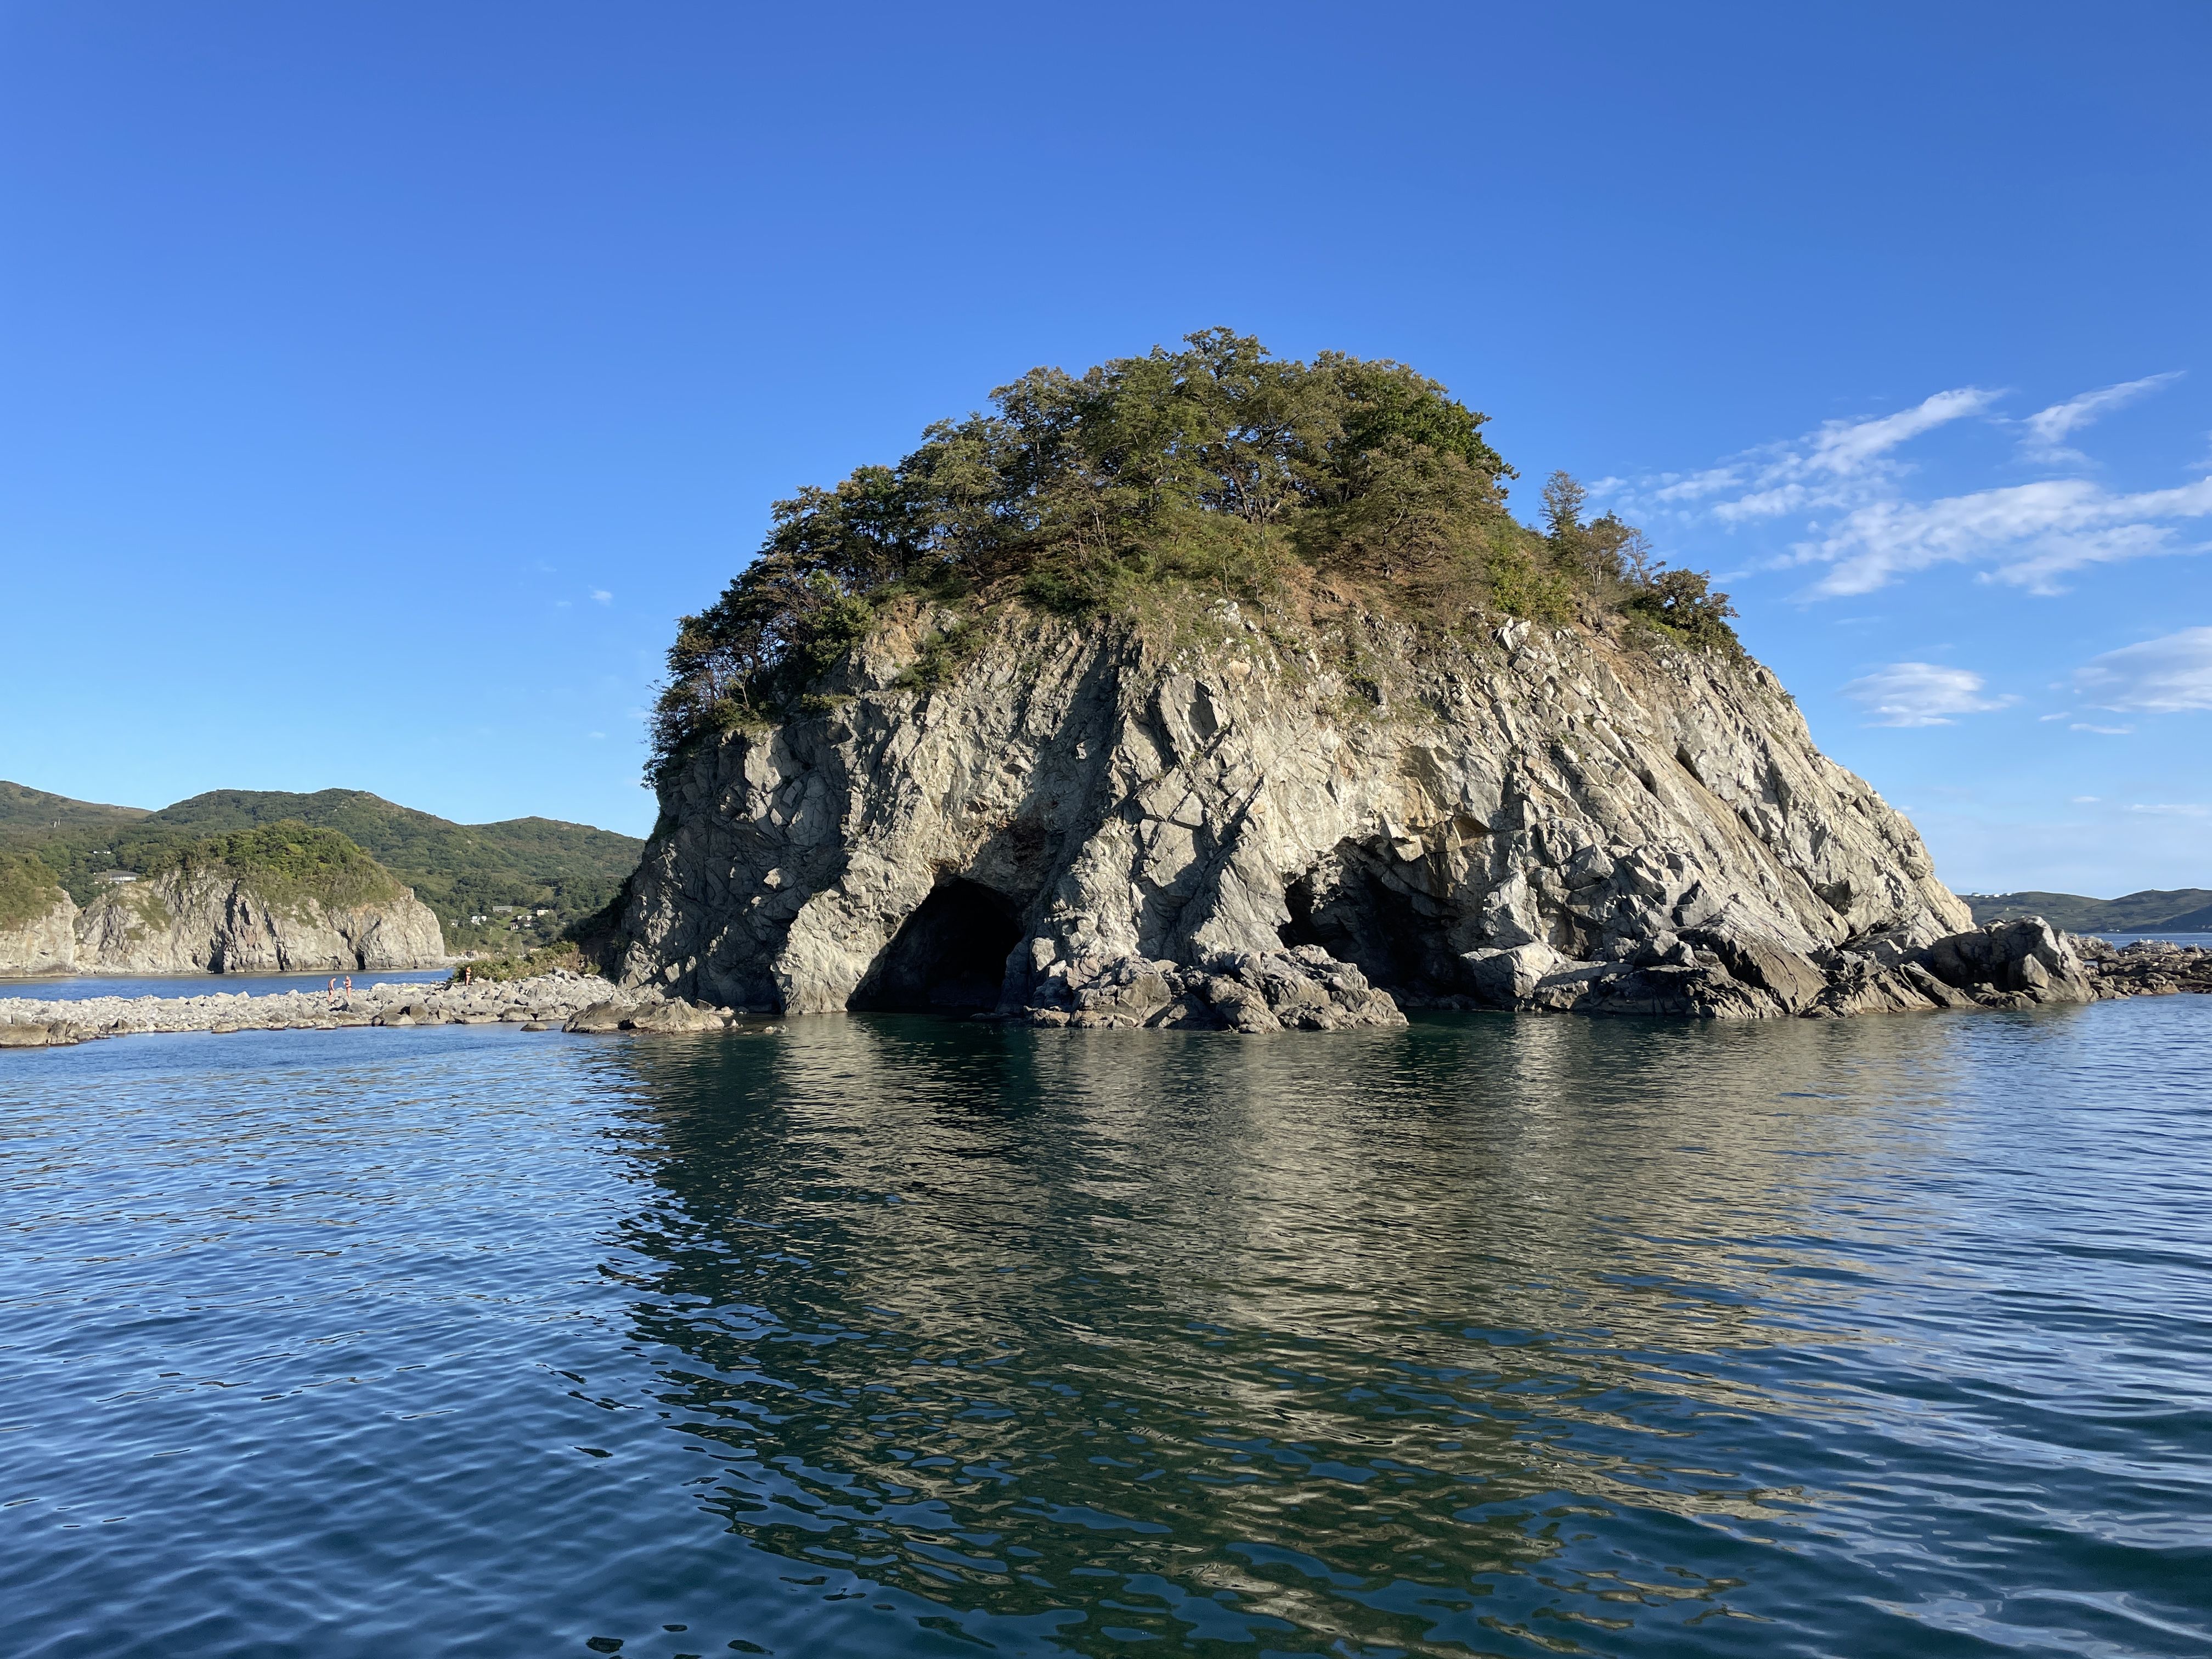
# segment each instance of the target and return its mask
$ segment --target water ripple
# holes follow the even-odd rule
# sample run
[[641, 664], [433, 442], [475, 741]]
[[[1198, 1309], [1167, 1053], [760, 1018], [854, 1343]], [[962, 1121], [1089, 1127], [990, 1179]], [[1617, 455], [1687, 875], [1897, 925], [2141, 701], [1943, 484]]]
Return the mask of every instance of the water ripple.
[[1741, 1026], [1440, 1017], [1405, 1030], [1240, 1042], [1206, 1034], [1026, 1032], [878, 1017], [793, 1022], [781, 1036], [629, 1042], [468, 1029], [147, 1038], [10, 1057], [0, 1090], [0, 1579], [24, 1655], [954, 1654], [2196, 1655], [2212, 1650], [2212, 1000], [2183, 998], [2027, 1014]]

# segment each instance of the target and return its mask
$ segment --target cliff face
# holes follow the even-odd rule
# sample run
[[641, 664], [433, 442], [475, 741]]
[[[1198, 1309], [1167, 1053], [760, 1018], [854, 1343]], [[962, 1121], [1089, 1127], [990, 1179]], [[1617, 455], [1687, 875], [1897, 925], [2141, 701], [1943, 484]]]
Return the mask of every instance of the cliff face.
[[406, 889], [387, 900], [350, 906], [329, 904], [310, 896], [291, 896], [277, 902], [261, 896], [250, 878], [218, 872], [182, 870], [110, 890], [77, 918], [74, 967], [78, 972], [104, 974], [398, 969], [443, 964], [446, 954], [436, 916]]
[[75, 924], [79, 911], [69, 895], [57, 888], [52, 891], [51, 906], [27, 919], [0, 927], [0, 975], [33, 975], [67, 973], [75, 963]]
[[[1226, 600], [1174, 644], [1146, 644], [1135, 631], [1000, 611], [967, 664], [936, 690], [900, 690], [931, 617], [910, 617], [859, 646], [827, 684], [829, 711], [698, 742], [663, 775], [662, 811], [611, 946], [622, 981], [722, 1004], [800, 1012], [896, 1007], [991, 1012], [1048, 1024], [1332, 1027], [1397, 1021], [1398, 1004], [1741, 1016], [1930, 1006], [1957, 997], [1924, 963], [1933, 944], [1972, 926], [1968, 908], [1937, 881], [1918, 835], [1865, 783], [1824, 757], [1773, 675], [1737, 657], [1632, 643], [1623, 624], [1549, 629], [1515, 621], [1442, 647], [1354, 611], [1313, 633], [1277, 637]], [[2033, 976], [1996, 994], [2034, 1001], [2046, 994]], [[2054, 960], [2041, 985], [2065, 981], [2079, 963]]]

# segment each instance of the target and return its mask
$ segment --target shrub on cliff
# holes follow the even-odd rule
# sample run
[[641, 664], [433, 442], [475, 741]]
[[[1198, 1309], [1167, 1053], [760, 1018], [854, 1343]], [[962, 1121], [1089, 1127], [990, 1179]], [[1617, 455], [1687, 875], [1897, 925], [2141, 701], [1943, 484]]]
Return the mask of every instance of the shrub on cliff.
[[[1405, 365], [1322, 352], [1310, 363], [1274, 358], [1255, 339], [1218, 329], [1188, 337], [1185, 349], [1115, 360], [1078, 376], [1042, 368], [993, 392], [994, 411], [928, 427], [922, 445], [895, 466], [863, 466], [831, 489], [811, 487], [774, 506], [774, 527], [760, 553], [710, 608], [681, 620], [653, 727], [657, 764], [696, 734], [777, 715], [873, 625], [877, 605], [896, 594], [989, 599], [1012, 594], [1064, 614], [1115, 608], [1148, 588], [1180, 584], [1225, 597], [1267, 595], [1300, 569], [1455, 618], [1472, 607], [1563, 621], [1579, 599], [1623, 608], [1653, 583], [1639, 538], [1611, 517], [1583, 524], [1578, 492], [1541, 537], [1506, 513], [1504, 482], [1516, 475], [1480, 434], [1486, 419]], [[1709, 638], [1726, 630], [1724, 596], [1693, 617]], [[1658, 621], [1684, 641], [1692, 640], [1679, 593]]]
[[63, 895], [58, 878], [36, 855], [0, 852], [0, 928], [21, 927], [52, 910]]
[[174, 872], [244, 879], [262, 899], [276, 905], [311, 899], [330, 908], [348, 908], [386, 902], [398, 897], [403, 889], [392, 874], [342, 833], [294, 820], [280, 821], [205, 839], [177, 849], [159, 866], [143, 872], [148, 876]]
[[565, 940], [530, 951], [474, 960], [456, 968], [446, 983], [449, 986], [467, 982], [498, 983], [537, 977], [559, 971], [595, 976], [601, 973], [598, 963], [586, 956], [575, 942]]

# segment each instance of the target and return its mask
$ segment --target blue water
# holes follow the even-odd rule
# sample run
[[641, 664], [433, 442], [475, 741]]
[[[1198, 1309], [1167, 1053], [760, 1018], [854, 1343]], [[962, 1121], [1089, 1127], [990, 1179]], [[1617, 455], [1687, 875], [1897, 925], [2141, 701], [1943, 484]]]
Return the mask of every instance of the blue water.
[[[295, 991], [325, 991], [333, 975], [325, 972], [312, 974], [237, 974], [166, 976], [100, 975], [29, 979], [0, 978], [0, 998], [21, 998], [40, 1000], [82, 1000], [102, 997], [149, 997], [179, 998], [212, 994], [262, 996]], [[450, 969], [384, 972], [356, 971], [350, 975], [355, 990], [362, 990], [382, 983], [441, 983], [450, 976]]]
[[1437, 1016], [1401, 1032], [1285, 1036], [1041, 1032], [884, 1017], [793, 1020], [781, 1034], [600, 1040], [479, 1026], [136, 1038], [0, 1057], [0, 1601], [13, 1656], [781, 1655], [2205, 1655], [2212, 1636], [2212, 999], [2182, 995], [2075, 1009], [1737, 1025]]

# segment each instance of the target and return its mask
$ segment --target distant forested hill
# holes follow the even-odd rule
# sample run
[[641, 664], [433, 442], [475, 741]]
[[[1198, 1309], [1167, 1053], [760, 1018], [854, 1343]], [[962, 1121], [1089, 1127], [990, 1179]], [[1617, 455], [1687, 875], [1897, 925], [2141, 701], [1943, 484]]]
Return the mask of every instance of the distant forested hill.
[[1978, 923], [2027, 915], [2040, 915], [2063, 929], [2076, 933], [2100, 933], [2152, 931], [2185, 932], [2212, 931], [2212, 890], [2146, 890], [2111, 900], [2033, 890], [1996, 895], [1964, 895]]
[[234, 790], [212, 791], [153, 812], [84, 803], [0, 783], [0, 843], [39, 854], [81, 903], [89, 902], [103, 871], [148, 869], [171, 861], [183, 848], [206, 839], [289, 819], [337, 831], [390, 870], [437, 914], [450, 948], [526, 948], [556, 939], [563, 928], [606, 904], [636, 863], [642, 843], [634, 837], [538, 817], [468, 826], [394, 804], [367, 792], [332, 789], [310, 794]]
[[21, 848], [34, 847], [58, 836], [128, 823], [148, 817], [146, 809], [83, 802], [0, 780], [0, 848]]

